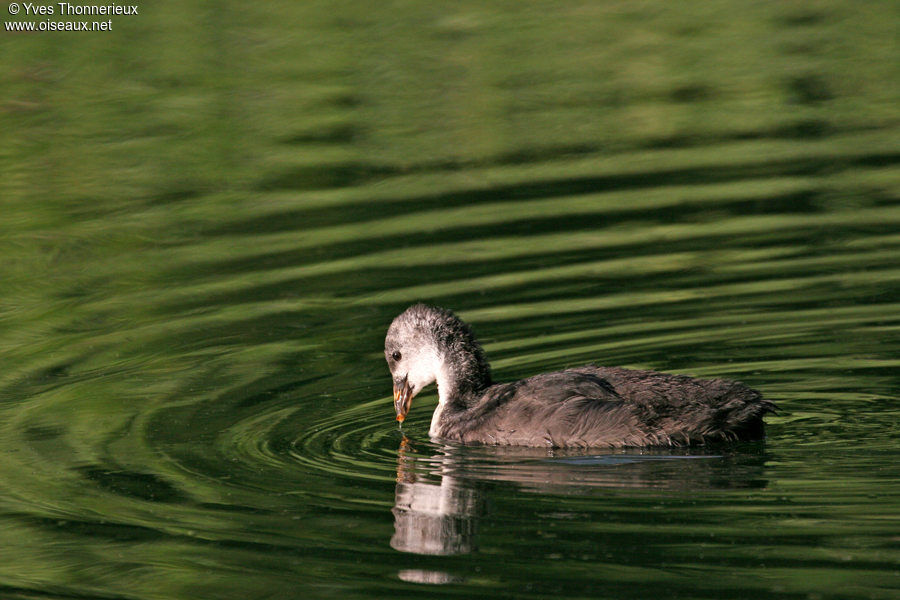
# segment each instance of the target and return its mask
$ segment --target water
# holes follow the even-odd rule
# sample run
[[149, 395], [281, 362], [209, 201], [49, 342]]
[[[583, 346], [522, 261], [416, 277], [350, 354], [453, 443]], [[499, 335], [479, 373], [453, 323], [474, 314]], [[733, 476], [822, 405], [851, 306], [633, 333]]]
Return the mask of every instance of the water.
[[[222, 2], [213, 8], [162, 3], [103, 35], [6, 35], [0, 39], [0, 211], [0, 595], [6, 598], [564, 597], [571, 598], [896, 598], [900, 588], [899, 339], [900, 217], [895, 3], [820, 2], [816, 4], [514, 3], [501, 9], [468, 2], [453, 5], [321, 3], [261, 6]], [[764, 442], [711, 448], [580, 453], [465, 447], [431, 442], [426, 434], [436, 395], [419, 395], [401, 432], [393, 418], [382, 336], [392, 317], [417, 299], [452, 308], [474, 325], [501, 381], [588, 362], [740, 379], [780, 405]]]

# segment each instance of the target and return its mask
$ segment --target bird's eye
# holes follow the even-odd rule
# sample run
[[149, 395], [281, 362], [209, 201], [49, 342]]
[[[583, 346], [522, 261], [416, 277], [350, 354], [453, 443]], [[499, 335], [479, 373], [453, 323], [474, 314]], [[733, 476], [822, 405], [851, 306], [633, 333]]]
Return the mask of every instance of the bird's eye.
[[402, 357], [401, 353], [398, 351], [394, 351], [392, 354], [392, 358], [396, 361], [400, 361], [400, 360]]

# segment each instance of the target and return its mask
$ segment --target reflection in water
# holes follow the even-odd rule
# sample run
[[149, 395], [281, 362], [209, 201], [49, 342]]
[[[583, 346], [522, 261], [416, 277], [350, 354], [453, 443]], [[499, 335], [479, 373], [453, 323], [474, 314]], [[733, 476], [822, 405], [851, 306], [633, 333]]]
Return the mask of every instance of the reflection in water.
[[404, 581], [416, 583], [434, 584], [436, 585], [454, 583], [459, 583], [465, 581], [464, 578], [459, 577], [445, 572], [421, 569], [405, 569], [398, 572], [398, 578]]
[[[477, 550], [478, 518], [484, 514], [487, 482], [513, 483], [524, 491], [550, 493], [577, 494], [605, 488], [650, 488], [690, 492], [721, 488], [764, 488], [768, 482], [763, 478], [765, 457], [762, 442], [719, 448], [728, 453], [712, 454], [716, 448], [631, 449], [630, 453], [587, 454], [584, 450], [563, 451], [521, 447], [474, 447], [442, 445], [439, 454], [429, 457], [417, 457], [408, 439], [404, 437], [398, 451], [398, 466], [394, 509], [394, 533], [389, 544], [396, 550], [425, 555], [450, 555], [471, 553]], [[425, 571], [404, 571], [400, 577], [427, 583], [447, 583], [453, 576], [439, 572]]]
[[399, 452], [397, 484], [393, 512], [395, 519], [395, 532], [390, 542], [392, 547], [400, 551], [430, 555], [466, 554], [475, 550], [474, 538], [476, 530], [476, 517], [482, 504], [479, 492], [473, 487], [468, 487], [452, 475], [440, 473], [442, 466], [440, 460], [436, 469], [440, 482], [436, 484], [418, 480], [416, 473], [416, 459], [406, 453], [409, 446], [408, 440], [404, 437]]
[[508, 452], [501, 464], [476, 467], [476, 473], [494, 480], [513, 482], [525, 491], [571, 494], [586, 493], [599, 488], [619, 489], [630, 488], [669, 490], [673, 492], [738, 488], [764, 488], [768, 483], [763, 476], [765, 457], [762, 443], [747, 443], [730, 448], [726, 445], [697, 448], [660, 448], [630, 449], [618, 454], [595, 454], [555, 451], [541, 457], [532, 452]]

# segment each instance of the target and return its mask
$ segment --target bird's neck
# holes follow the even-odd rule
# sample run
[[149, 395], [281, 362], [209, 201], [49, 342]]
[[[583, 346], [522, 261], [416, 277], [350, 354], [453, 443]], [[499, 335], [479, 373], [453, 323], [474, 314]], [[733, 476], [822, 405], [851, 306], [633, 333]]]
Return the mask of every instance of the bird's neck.
[[470, 352], [459, 352], [451, 356], [446, 356], [439, 371], [436, 375], [436, 381], [438, 389], [439, 402], [432, 419], [430, 430], [431, 436], [438, 436], [440, 424], [443, 418], [465, 411], [476, 403], [491, 384], [491, 374], [489, 366], [479, 346]]

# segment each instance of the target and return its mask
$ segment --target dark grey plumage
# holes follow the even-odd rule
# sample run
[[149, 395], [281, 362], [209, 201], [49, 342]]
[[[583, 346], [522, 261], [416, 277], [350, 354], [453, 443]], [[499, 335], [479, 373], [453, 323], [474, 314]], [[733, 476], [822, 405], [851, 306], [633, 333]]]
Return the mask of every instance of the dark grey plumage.
[[398, 316], [390, 326], [385, 343], [385, 353], [394, 381], [398, 420], [404, 419], [412, 397], [433, 381], [437, 381], [440, 400], [431, 424], [431, 436], [464, 442], [509, 445], [567, 447], [677, 446], [717, 441], [761, 439], [764, 435], [763, 416], [776, 407], [754, 390], [740, 383], [720, 379], [704, 380], [643, 370], [587, 366], [539, 375], [511, 383], [492, 384], [489, 364], [470, 328], [450, 311], [417, 303]]

